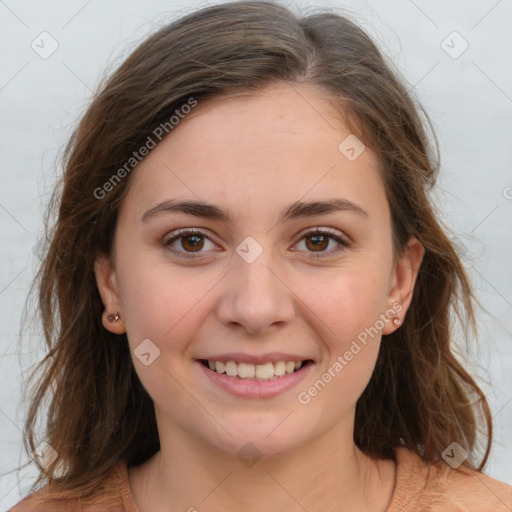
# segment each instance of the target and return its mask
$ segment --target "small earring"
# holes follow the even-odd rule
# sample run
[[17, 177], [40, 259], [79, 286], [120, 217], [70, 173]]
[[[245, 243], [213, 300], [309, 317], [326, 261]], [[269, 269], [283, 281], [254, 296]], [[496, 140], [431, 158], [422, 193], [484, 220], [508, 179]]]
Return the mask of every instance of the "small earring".
[[110, 322], [117, 322], [120, 318], [120, 316], [118, 312], [114, 313], [116, 314], [111, 314], [107, 317]]
[[395, 317], [392, 322], [396, 326], [400, 326], [401, 324], [401, 320], [397, 317]]

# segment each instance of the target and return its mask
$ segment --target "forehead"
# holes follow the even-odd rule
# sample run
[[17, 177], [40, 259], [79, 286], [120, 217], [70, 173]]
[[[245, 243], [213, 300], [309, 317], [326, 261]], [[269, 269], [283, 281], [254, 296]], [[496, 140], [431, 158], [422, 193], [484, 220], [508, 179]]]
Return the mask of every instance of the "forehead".
[[[338, 193], [349, 194], [352, 199], [361, 200], [362, 196], [382, 200], [383, 193], [376, 156], [367, 148], [355, 160], [349, 160], [344, 152], [347, 139], [352, 146], [357, 142], [339, 113], [319, 90], [314, 88], [284, 84], [270, 87], [261, 92], [208, 100], [197, 105], [147, 157], [137, 166], [129, 194], [134, 202], [149, 203], [164, 199], [170, 195], [232, 204], [234, 210], [238, 206], [246, 211], [258, 205], [291, 203], [306, 195], [309, 201]], [[359, 152], [363, 146], [354, 147]]]

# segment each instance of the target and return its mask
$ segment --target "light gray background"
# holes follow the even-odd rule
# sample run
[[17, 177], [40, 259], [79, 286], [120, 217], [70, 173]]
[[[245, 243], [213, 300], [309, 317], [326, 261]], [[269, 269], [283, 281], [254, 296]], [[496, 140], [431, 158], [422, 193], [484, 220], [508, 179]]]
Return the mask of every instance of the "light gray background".
[[[453, 237], [465, 253], [465, 261], [485, 311], [478, 312], [481, 340], [479, 348], [471, 351], [473, 370], [486, 381], [481, 384], [489, 394], [495, 422], [495, 445], [486, 473], [503, 481], [512, 482], [512, 270], [510, 255], [512, 251], [512, 2], [508, 0], [430, 0], [360, 1], [332, 2], [292, 0], [295, 7], [342, 6], [371, 33], [402, 72], [434, 122], [441, 146], [442, 173], [434, 195]], [[1, 147], [0, 226], [0, 454], [0, 510], [6, 510], [22, 497], [36, 473], [35, 461], [26, 470], [16, 471], [18, 465], [30, 459], [22, 447], [21, 430], [26, 407], [21, 398], [21, 386], [28, 367], [41, 357], [41, 339], [34, 329], [25, 336], [23, 355], [19, 353], [18, 338], [22, 311], [37, 261], [37, 242], [43, 230], [42, 216], [58, 170], [54, 163], [105, 70], [113, 68], [146, 34], [175, 17], [207, 5], [206, 1], [74, 0], [0, 0], [0, 141]], [[45, 60], [31, 48], [31, 42], [50, 48], [49, 36], [38, 36], [45, 30], [58, 42], [58, 49]], [[466, 40], [469, 47], [459, 56]]]

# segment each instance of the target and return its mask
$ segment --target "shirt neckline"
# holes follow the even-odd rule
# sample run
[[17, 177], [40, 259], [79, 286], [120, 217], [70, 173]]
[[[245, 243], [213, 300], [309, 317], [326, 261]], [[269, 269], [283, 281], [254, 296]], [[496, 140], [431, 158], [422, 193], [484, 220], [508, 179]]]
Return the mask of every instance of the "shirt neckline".
[[[395, 482], [391, 499], [386, 511], [398, 510], [406, 504], [408, 500], [408, 496], [414, 495], [420, 491], [421, 483], [421, 479], [416, 478], [417, 474], [425, 469], [424, 463], [419, 455], [404, 447], [395, 447]], [[122, 480], [121, 491], [121, 496], [126, 512], [140, 512], [135, 502], [129, 481], [127, 461], [121, 460], [118, 464], [118, 474]]]

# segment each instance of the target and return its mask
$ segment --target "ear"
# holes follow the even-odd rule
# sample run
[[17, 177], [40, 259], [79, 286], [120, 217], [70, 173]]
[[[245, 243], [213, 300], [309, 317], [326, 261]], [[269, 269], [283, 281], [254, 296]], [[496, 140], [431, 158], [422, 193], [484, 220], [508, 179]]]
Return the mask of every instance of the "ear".
[[[424, 247], [417, 238], [412, 236], [409, 240], [401, 255], [399, 260], [394, 269], [392, 279], [392, 286], [389, 293], [388, 300], [388, 310], [394, 310], [398, 319], [402, 322], [411, 303], [415, 284], [425, 251]], [[400, 327], [391, 322], [387, 322], [382, 331], [382, 334], [390, 334]]]
[[[105, 309], [102, 315], [102, 322], [104, 327], [111, 332], [118, 334], [122, 334], [126, 331], [123, 311], [117, 284], [115, 270], [107, 257], [103, 256], [98, 256], [95, 261], [94, 268], [97, 286]], [[116, 321], [112, 321], [108, 319], [109, 316], [119, 312], [120, 318]]]

